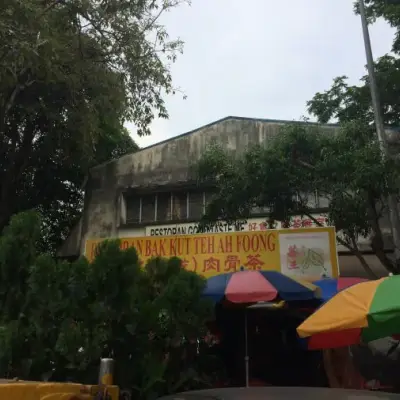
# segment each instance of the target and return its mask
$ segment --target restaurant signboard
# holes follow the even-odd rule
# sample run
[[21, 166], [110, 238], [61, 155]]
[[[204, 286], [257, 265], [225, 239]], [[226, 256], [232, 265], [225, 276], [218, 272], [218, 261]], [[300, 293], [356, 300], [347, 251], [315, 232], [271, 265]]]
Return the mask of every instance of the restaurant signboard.
[[[320, 228], [267, 229], [259, 231], [216, 233], [205, 233], [169, 236], [152, 236], [119, 238], [122, 250], [135, 246], [143, 266], [151, 257], [179, 257], [182, 261], [182, 267], [202, 275], [208, 278], [222, 273], [233, 272], [241, 270], [275, 270], [283, 273], [302, 277], [339, 276], [335, 232], [334, 227], [318, 227]], [[105, 239], [91, 239], [86, 241], [85, 254], [90, 261], [95, 257], [98, 250], [98, 245]]]

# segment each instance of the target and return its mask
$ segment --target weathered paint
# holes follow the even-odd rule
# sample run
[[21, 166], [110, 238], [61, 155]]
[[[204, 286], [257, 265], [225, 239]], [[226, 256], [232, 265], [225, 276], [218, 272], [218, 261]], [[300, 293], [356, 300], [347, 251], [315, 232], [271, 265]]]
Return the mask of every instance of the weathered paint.
[[[79, 253], [83, 253], [82, 243], [89, 237], [106, 237], [117, 236], [121, 214], [121, 193], [130, 188], [157, 187], [174, 184], [185, 183], [191, 176], [191, 167], [199, 158], [209, 144], [215, 142], [234, 152], [243, 151], [251, 145], [266, 143], [278, 134], [282, 126], [293, 121], [280, 121], [233, 117], [228, 117], [195, 130], [114, 160], [97, 166], [92, 169], [86, 183], [86, 190], [85, 203], [80, 232], [75, 232], [60, 250], [60, 255], [71, 255], [72, 249], [79, 241], [80, 245]], [[336, 126], [327, 124], [324, 128], [328, 132], [333, 132]]]
[[[124, 237], [129, 230], [129, 236], [145, 236], [145, 226], [126, 228], [121, 222], [124, 218], [122, 193], [130, 188], [158, 188], [168, 185], [184, 183], [190, 179], [191, 167], [200, 157], [208, 144], [215, 142], [234, 152], [240, 152], [254, 144], [267, 143], [278, 134], [283, 125], [294, 122], [233, 117], [228, 117], [187, 133], [127, 155], [120, 158], [97, 166], [92, 169], [86, 183], [86, 189], [84, 210], [81, 220], [71, 233], [60, 250], [59, 255], [64, 256], [71, 256], [82, 254], [85, 241], [91, 237], [103, 238], [114, 237]], [[400, 136], [397, 131], [390, 131], [388, 135], [392, 145], [396, 144]], [[337, 125], [322, 125], [327, 134], [332, 134], [337, 129]], [[360, 243], [361, 251], [370, 250], [369, 243]], [[385, 238], [390, 234], [389, 230], [385, 229]], [[352, 256], [354, 265], [358, 265], [357, 260]], [[345, 250], [341, 246], [338, 250]]]

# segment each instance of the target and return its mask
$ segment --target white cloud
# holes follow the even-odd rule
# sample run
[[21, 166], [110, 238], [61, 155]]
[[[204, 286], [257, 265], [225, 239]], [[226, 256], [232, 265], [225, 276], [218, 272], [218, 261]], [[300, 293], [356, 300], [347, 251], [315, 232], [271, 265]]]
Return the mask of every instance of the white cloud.
[[[165, 99], [170, 116], [169, 120], [157, 120], [153, 123], [151, 137], [139, 138], [133, 133], [134, 139], [142, 146], [147, 146], [191, 130], [228, 115], [291, 120], [306, 114], [305, 104], [316, 92], [328, 89], [334, 77], [347, 74], [354, 83], [364, 74], [365, 57], [360, 20], [353, 12], [352, 0], [288, 0], [278, 2], [274, 0], [194, 0], [191, 7], [181, 7], [165, 15], [164, 20], [171, 37], [181, 37], [185, 42], [185, 52], [171, 68], [175, 85], [182, 88], [188, 97], [186, 101], [178, 94]], [[374, 57], [378, 57], [390, 51], [394, 33], [385, 22], [379, 21], [370, 28]], [[128, 127], [134, 132], [133, 126]]]

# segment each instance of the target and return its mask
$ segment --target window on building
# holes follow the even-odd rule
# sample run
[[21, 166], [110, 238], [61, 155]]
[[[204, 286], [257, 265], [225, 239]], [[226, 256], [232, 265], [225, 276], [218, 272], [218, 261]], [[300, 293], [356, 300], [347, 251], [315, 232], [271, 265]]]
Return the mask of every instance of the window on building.
[[[200, 220], [204, 214], [205, 207], [212, 199], [213, 193], [200, 191], [178, 191], [174, 192], [165, 192], [131, 196], [126, 196], [126, 223], [152, 223], [157, 222], [161, 224], [172, 220], [183, 221], [188, 219], [193, 220]], [[265, 213], [268, 208], [260, 208], [257, 212]]]
[[130, 196], [126, 197], [126, 222], [129, 223], [140, 223], [140, 196]]
[[267, 214], [270, 212], [270, 207], [264, 206], [265, 207], [260, 207], [256, 206], [252, 208], [251, 213], [252, 215]]
[[318, 207], [318, 200], [317, 193], [315, 192], [313, 193], [309, 193], [307, 197], [307, 206], [312, 209], [314, 209]]
[[172, 216], [171, 201], [171, 193], [169, 192], [165, 192], [163, 193], [158, 193], [157, 196], [157, 221], [162, 222], [166, 221], [170, 221]]
[[204, 212], [204, 193], [200, 191], [196, 192], [189, 192], [189, 219], [191, 219], [195, 220], [199, 219], [203, 216]]
[[186, 220], [188, 215], [188, 201], [187, 203], [188, 196], [187, 192], [176, 192], [172, 194], [172, 220]]
[[155, 194], [150, 194], [146, 195], [141, 196], [141, 223], [148, 223], [153, 222], [155, 221], [156, 209], [156, 198]]
[[318, 208], [328, 208], [330, 202], [328, 198], [323, 196], [319, 196], [318, 199]]
[[318, 206], [318, 201], [317, 196], [315, 192], [310, 192], [312, 193], [304, 193], [300, 195], [301, 201], [304, 205], [304, 202], [308, 208], [313, 209], [317, 208]]
[[205, 209], [212, 200], [214, 196], [214, 193], [212, 191], [208, 191], [204, 193], [204, 199]]

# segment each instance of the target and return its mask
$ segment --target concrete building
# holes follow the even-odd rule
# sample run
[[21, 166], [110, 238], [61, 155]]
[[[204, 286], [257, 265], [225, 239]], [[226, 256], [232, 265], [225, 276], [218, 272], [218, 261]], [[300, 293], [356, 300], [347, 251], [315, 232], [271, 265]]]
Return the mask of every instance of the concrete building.
[[[266, 142], [278, 134], [282, 126], [290, 121], [269, 120], [235, 117], [227, 117], [202, 127], [97, 166], [92, 169], [85, 184], [85, 200], [82, 218], [66, 240], [59, 253], [63, 257], [74, 257], [83, 253], [85, 241], [90, 238], [105, 238], [155, 235], [188, 234], [196, 233], [198, 221], [201, 217], [211, 194], [205, 189], [200, 189], [194, 184], [191, 167], [197, 161], [208, 144], [214, 141], [231, 150], [241, 151], [250, 145]], [[266, 214], [263, 210], [255, 210], [254, 215], [248, 221], [237, 226], [232, 226], [222, 223], [212, 229], [219, 232], [239, 230], [263, 230]], [[356, 259], [343, 248], [338, 246], [341, 274], [349, 276], [364, 275], [364, 271]], [[314, 197], [309, 199], [318, 219], [325, 222], [324, 211], [326, 204], [322, 199]], [[379, 261], [372, 255], [366, 255], [377, 274], [386, 274]], [[312, 226], [312, 221], [293, 216], [292, 227]], [[329, 134], [337, 130], [337, 125], [325, 125], [321, 127]], [[367, 240], [359, 244], [365, 254], [370, 251]]]

